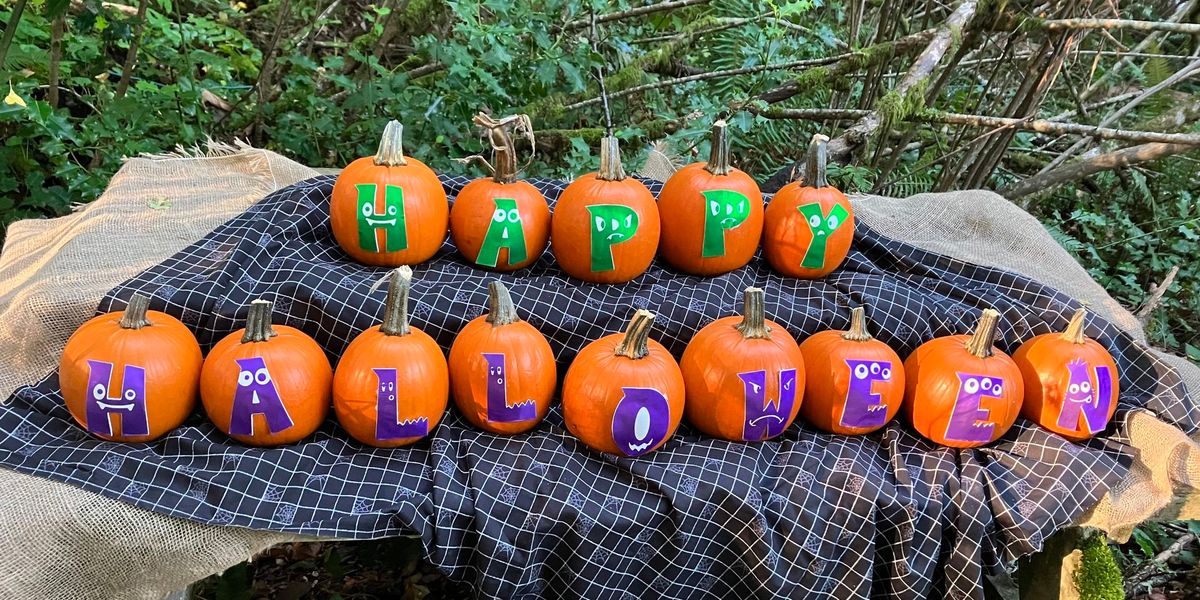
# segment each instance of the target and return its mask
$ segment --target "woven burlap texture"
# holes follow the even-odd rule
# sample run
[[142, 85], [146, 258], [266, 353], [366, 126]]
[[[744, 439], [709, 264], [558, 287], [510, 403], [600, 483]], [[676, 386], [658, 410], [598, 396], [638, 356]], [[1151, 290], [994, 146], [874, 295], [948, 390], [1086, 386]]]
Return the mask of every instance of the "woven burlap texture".
[[[313, 170], [264, 150], [212, 145], [207, 152], [181, 152], [177, 156], [133, 159], [124, 164], [102, 197], [76, 213], [59, 219], [21, 222], [11, 225], [0, 261], [0, 397], [6, 397], [18, 386], [33, 383], [54, 367], [68, 335], [91, 315], [104, 292], [198, 239], [269, 192], [316, 174]], [[295, 536], [199, 524], [153, 514], [67, 485], [0, 469], [0, 489], [7, 490], [0, 526], [6, 551], [0, 561], [0, 597], [67, 598], [158, 598], [195, 580], [227, 568], [274, 544], [296, 540]], [[1144, 340], [1139, 323], [1103, 291], [1046, 233], [1036, 220], [994, 193], [971, 191], [906, 198], [861, 197], [854, 200], [859, 219], [887, 236], [975, 263], [999, 267], [1034, 277], [1091, 304], [1094, 310]], [[1168, 507], [1171, 517], [1200, 514], [1200, 499], [1189, 496], [1200, 476], [1200, 447], [1177, 429], [1141, 412], [1130, 417], [1130, 435], [1141, 453], [1129, 479], [1090, 513], [1086, 523], [1126, 537], [1131, 527]], [[669, 157], [655, 152], [641, 174], [664, 180], [672, 169]], [[1200, 369], [1178, 358], [1163, 356], [1178, 368], [1190, 390], [1200, 389]]]

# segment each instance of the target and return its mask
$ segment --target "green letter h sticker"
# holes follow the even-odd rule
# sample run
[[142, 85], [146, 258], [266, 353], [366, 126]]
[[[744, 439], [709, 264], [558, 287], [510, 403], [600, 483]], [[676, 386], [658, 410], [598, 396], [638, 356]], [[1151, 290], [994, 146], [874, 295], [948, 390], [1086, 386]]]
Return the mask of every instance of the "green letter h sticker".
[[384, 185], [384, 211], [376, 213], [376, 198], [377, 184], [356, 184], [358, 194], [358, 208], [357, 217], [359, 245], [362, 249], [374, 252], [381, 252], [377, 242], [376, 231], [382, 229], [385, 233], [385, 252], [393, 252], [407, 249], [407, 242], [403, 195], [403, 190], [399, 185]]

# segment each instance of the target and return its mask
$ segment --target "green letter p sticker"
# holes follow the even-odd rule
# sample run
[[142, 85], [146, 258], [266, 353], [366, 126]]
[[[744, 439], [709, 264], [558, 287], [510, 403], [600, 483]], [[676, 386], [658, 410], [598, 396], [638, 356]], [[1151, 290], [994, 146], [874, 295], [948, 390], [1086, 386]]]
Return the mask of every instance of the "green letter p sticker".
[[476, 264], [496, 268], [501, 247], [508, 249], [508, 264], [513, 265], [523, 261], [528, 257], [520, 214], [514, 199], [504, 198], [494, 198], [495, 208], [476, 260]]
[[611, 271], [615, 269], [611, 248], [615, 245], [630, 239], [636, 234], [639, 224], [638, 215], [632, 208], [622, 205], [593, 205], [587, 207], [590, 216], [591, 272]]
[[725, 256], [724, 232], [737, 227], [745, 221], [749, 214], [749, 200], [743, 194], [730, 190], [710, 190], [701, 192], [705, 199], [705, 210], [704, 233], [701, 256], [705, 258]]

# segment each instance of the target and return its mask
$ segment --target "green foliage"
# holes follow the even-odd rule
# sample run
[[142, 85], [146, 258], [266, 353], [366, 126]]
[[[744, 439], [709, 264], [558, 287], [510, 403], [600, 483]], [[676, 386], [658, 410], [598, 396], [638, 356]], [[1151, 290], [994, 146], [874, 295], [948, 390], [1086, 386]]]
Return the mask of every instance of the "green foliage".
[[1123, 600], [1124, 594], [1122, 574], [1103, 534], [1094, 534], [1085, 539], [1080, 549], [1083, 555], [1079, 568], [1075, 571], [1074, 582], [1082, 600]]

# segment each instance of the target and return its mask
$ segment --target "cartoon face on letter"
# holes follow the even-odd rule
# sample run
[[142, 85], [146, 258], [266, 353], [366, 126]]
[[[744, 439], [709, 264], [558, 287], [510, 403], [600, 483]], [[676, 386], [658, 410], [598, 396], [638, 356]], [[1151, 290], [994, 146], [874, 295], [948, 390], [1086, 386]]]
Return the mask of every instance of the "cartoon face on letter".
[[847, 396], [840, 423], [847, 427], [878, 427], [886, 423], [888, 406], [882, 402], [881, 395], [873, 391], [875, 381], [891, 381], [893, 364], [888, 361], [846, 359], [851, 376], [847, 391]]
[[1002, 378], [959, 372], [958, 376], [960, 380], [959, 393], [945, 433], [945, 438], [951, 440], [986, 443], [992, 441], [996, 427], [990, 411], [981, 407], [983, 398], [996, 399], [1002, 398], [1004, 383]]
[[670, 408], [667, 399], [663, 393], [653, 388], [640, 388], [624, 387], [622, 399], [618, 403], [612, 419], [612, 432], [613, 438], [621, 452], [632, 457], [640, 456], [652, 450], [666, 438], [669, 432]]

